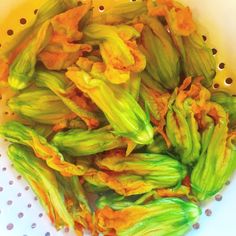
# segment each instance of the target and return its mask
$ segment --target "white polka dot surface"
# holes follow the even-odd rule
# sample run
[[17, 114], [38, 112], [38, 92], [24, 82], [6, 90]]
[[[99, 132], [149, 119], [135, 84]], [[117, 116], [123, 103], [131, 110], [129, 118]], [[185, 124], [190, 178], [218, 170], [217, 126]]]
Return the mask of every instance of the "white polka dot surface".
[[75, 234], [69, 229], [64, 229], [59, 232], [56, 231], [40, 204], [37, 198], [25, 180], [14, 170], [14, 166], [12, 166], [6, 155], [6, 149], [8, 144], [4, 140], [0, 140], [0, 151], [1, 155], [0, 160], [0, 224], [0, 235], [9, 236], [52, 236], [56, 235], [60, 236], [64, 235], [67, 236], [71, 236]]
[[[14, 169], [7, 157], [6, 152], [7, 143], [3, 140], [0, 140], [0, 236], [69, 236], [76, 235], [69, 229], [62, 229], [59, 233], [55, 229], [41, 206], [39, 201], [26, 182]], [[222, 0], [206, 0], [203, 5], [201, 1], [193, 0], [182, 0], [182, 2], [187, 3], [192, 9], [195, 17], [201, 25], [205, 40], [208, 40], [212, 46], [212, 50], [218, 62], [218, 72], [213, 87], [215, 89], [229, 91], [236, 96], [236, 81], [233, 80], [236, 78], [235, 64], [236, 58], [236, 49], [235, 45], [236, 39], [236, 0], [230, 0], [226, 1]], [[223, 192], [216, 195], [214, 200], [205, 204], [202, 208], [202, 215], [198, 223], [194, 225], [192, 230], [187, 236], [220, 236], [224, 235], [231, 236], [236, 236], [236, 226], [235, 222], [236, 214], [236, 206], [235, 202], [236, 196], [236, 178], [234, 177], [227, 183]], [[33, 1], [25, 0], [11, 0], [5, 1], [1, 0], [0, 3], [0, 49], [4, 49], [4, 43], [11, 38], [14, 39], [21, 27], [28, 27], [32, 19], [37, 13], [37, 9], [44, 1], [37, 0]], [[0, 121], [6, 120], [14, 115], [6, 108], [5, 103], [8, 98], [0, 96]], [[100, 15], [112, 4], [113, 0], [94, 0], [95, 8]], [[27, 3], [23, 16], [17, 5], [26, 6]], [[11, 7], [14, 11], [14, 17], [12, 17], [12, 12]]]

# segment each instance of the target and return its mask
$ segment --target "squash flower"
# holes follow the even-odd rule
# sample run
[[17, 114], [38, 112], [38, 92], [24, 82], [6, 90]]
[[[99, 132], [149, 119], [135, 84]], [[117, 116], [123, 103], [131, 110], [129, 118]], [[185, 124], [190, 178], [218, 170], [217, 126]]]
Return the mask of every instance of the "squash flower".
[[156, 131], [161, 134], [166, 141], [167, 145], [170, 146], [170, 143], [164, 130], [166, 123], [165, 119], [168, 109], [168, 103], [170, 98], [170, 94], [168, 92], [164, 91], [151, 87], [147, 85], [142, 80], [140, 91], [140, 95], [142, 104], [147, 108], [150, 113], [150, 117], [152, 122], [155, 126], [155, 131]]
[[232, 128], [236, 127], [236, 97], [230, 95], [230, 94], [223, 92], [215, 92], [217, 93], [213, 93], [211, 99], [212, 101], [217, 103], [220, 104], [229, 115], [229, 122], [230, 128]]
[[108, 80], [113, 83], [118, 84], [127, 82], [130, 78], [130, 73], [133, 72], [137, 73], [143, 71], [146, 65], [145, 57], [138, 48], [136, 41], [140, 34], [136, 29], [130, 26], [126, 25], [119, 25], [113, 26], [109, 25], [95, 24], [96, 23], [86, 26], [83, 32], [85, 36], [84, 41], [91, 44], [95, 45], [99, 45], [102, 58], [106, 66], [105, 74]]
[[216, 74], [216, 62], [211, 49], [207, 45], [202, 38], [202, 36], [197, 33], [196, 30], [195, 22], [193, 21], [192, 14], [189, 8], [182, 5], [174, 1], [170, 0], [157, 0], [157, 5], [154, 7], [150, 0], [148, 0], [149, 15], [154, 16], [163, 16], [167, 22], [173, 41], [181, 56], [182, 63], [181, 63], [186, 77], [191, 76], [195, 77], [202, 76], [205, 78], [202, 80], [203, 86], [210, 87], [214, 78]]
[[71, 9], [54, 17], [50, 22], [52, 30], [52, 34], [46, 47], [42, 50], [38, 56], [38, 58], [45, 66], [47, 68], [51, 70], [58, 70], [65, 69], [70, 66], [77, 61], [79, 57], [83, 55], [84, 52], [89, 52], [93, 49], [89, 44], [74, 43], [81, 40], [83, 36], [83, 33], [79, 31], [78, 27], [80, 22], [86, 15], [89, 11], [91, 7], [91, 2], [89, 1], [79, 6]]
[[[152, 142], [153, 136], [153, 129], [149, 121], [149, 118], [142, 109], [132, 95], [131, 95], [121, 87], [117, 85], [111, 84], [99, 70], [92, 69], [91, 74], [77, 68], [71, 68], [66, 74], [67, 77], [72, 80], [79, 89], [89, 96], [92, 100], [103, 112], [117, 135], [123, 136], [128, 138], [138, 144], [148, 144]], [[95, 63], [93, 67], [101, 65]]]
[[76, 235], [83, 236], [83, 234], [84, 230], [88, 230], [91, 234], [92, 235], [97, 235], [95, 231], [94, 222], [91, 209], [85, 193], [83, 188], [80, 182], [80, 179], [76, 176], [68, 177], [64, 177], [59, 174], [56, 174], [57, 181], [62, 194], [64, 195], [65, 203], [67, 209], [71, 216], [74, 221], [74, 229], [76, 233]]
[[38, 122], [42, 124], [53, 124], [53, 125], [71, 120], [77, 116], [68, 108], [64, 104], [59, 97], [58, 97], [49, 90], [45, 89], [41, 89], [37, 88], [39, 89], [35, 89], [25, 92], [23, 92], [16, 96], [11, 98], [8, 103], [8, 105], [12, 111], [20, 115], [25, 118]]
[[66, 207], [65, 201], [63, 197], [54, 171], [49, 168], [43, 160], [38, 159], [30, 149], [24, 146], [18, 144], [14, 144], [8, 147], [8, 155], [13, 164], [15, 169], [23, 176], [30, 185], [38, 197], [42, 205], [49, 217], [53, 224], [58, 228], [65, 226], [74, 226], [74, 222], [72, 217], [68, 211]]
[[186, 170], [184, 166], [177, 161], [171, 158], [167, 155], [155, 154], [148, 154], [142, 153], [136, 154], [132, 154], [127, 157], [122, 154], [114, 152], [115, 153], [108, 154], [104, 156], [98, 156], [95, 161], [100, 170], [92, 169], [92, 168], [83, 176], [86, 181], [94, 185], [97, 185], [101, 187], [107, 186], [115, 191], [119, 194], [127, 196], [145, 193], [157, 188], [161, 188], [172, 187], [178, 185], [186, 175]]
[[194, 168], [191, 177], [191, 183], [194, 195], [200, 200], [204, 200], [211, 197], [221, 190], [225, 183], [235, 170], [235, 142], [236, 138], [235, 133], [228, 133], [228, 117], [226, 113], [223, 108], [219, 105], [210, 101], [206, 109], [206, 114], [211, 117], [207, 119], [203, 117], [204, 118], [203, 122], [206, 126], [202, 134], [202, 144], [203, 148], [198, 162]]
[[197, 118], [198, 109], [204, 108], [208, 102], [210, 98], [210, 92], [205, 88], [201, 84], [201, 78], [196, 79], [192, 82], [191, 78], [187, 78], [180, 87], [175, 90], [170, 100], [169, 106], [169, 110], [167, 114], [167, 123], [166, 127], [167, 135], [175, 151], [179, 156], [181, 160], [184, 164], [192, 164], [198, 160], [200, 155], [201, 145], [201, 139], [199, 131], [199, 121]]
[[147, 64], [146, 70], [158, 83], [162, 88], [174, 90], [179, 84], [180, 64], [180, 59], [177, 51], [170, 37], [164, 27], [159, 21], [159, 20], [153, 17], [143, 16], [138, 17], [137, 22], [143, 23], [144, 27], [141, 33], [141, 37], [140, 41], [139, 46], [141, 50], [144, 54], [146, 56]]
[[68, 131], [64, 132], [60, 132], [55, 135], [52, 140], [53, 145], [54, 145], [61, 151], [73, 156], [85, 156], [90, 155], [117, 148], [121, 148], [126, 146], [125, 140], [115, 135], [111, 132], [103, 128], [95, 130], [90, 130], [72, 129]]
[[9, 141], [14, 143], [18, 143], [28, 147], [31, 147], [34, 151], [35, 156], [41, 159], [46, 161], [47, 165], [53, 169], [59, 171], [63, 176], [83, 175], [87, 170], [87, 166], [79, 165], [75, 165], [71, 163], [65, 161], [64, 158], [57, 148], [47, 142], [45, 138], [37, 133], [32, 129], [21, 124], [15, 121], [10, 121], [0, 126], [0, 136], [5, 138]]
[[76, 86], [61, 73], [49, 71], [37, 70], [35, 74], [36, 80], [36, 84], [41, 87], [45, 87], [49, 89], [58, 96], [61, 100], [70, 110], [84, 121], [88, 128], [97, 128], [101, 122], [101, 118], [94, 104], [79, 91], [75, 91], [77, 90]]
[[161, 236], [172, 235], [179, 236], [183, 235], [191, 228], [192, 224], [196, 223], [201, 213], [200, 208], [196, 205], [192, 203], [183, 201], [183, 200], [176, 198], [166, 198], [162, 199], [154, 200], [148, 203], [142, 205], [138, 205], [130, 206], [120, 210], [113, 210], [109, 207], [105, 207], [96, 211], [96, 222], [99, 232], [106, 236], [110, 235], [125, 236], [131, 236], [156, 235]]
[[35, 68], [37, 61], [37, 56], [43, 49], [48, 43], [52, 32], [50, 21], [46, 21], [41, 27], [38, 32], [37, 34], [28, 44], [23, 50], [15, 59], [11, 65], [10, 65], [8, 81], [9, 85], [13, 88], [19, 90], [26, 88], [30, 84], [33, 79]]

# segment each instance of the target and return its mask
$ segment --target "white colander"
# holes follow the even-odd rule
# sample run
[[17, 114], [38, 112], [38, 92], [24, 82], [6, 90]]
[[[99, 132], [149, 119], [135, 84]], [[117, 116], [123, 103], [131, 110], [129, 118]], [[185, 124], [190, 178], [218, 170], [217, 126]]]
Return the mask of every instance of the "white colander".
[[[71, 229], [67, 229], [57, 232], [51, 224], [49, 219], [45, 214], [36, 197], [27, 184], [15, 170], [11, 165], [6, 156], [7, 142], [0, 140], [0, 236], [57, 236], [61, 235], [70, 236], [74, 235]], [[236, 96], [236, 0], [207, 0], [203, 1], [195, 0], [178, 0], [189, 5], [197, 22], [199, 23], [200, 31], [205, 37], [209, 44], [213, 49], [219, 67], [217, 73], [216, 79], [214, 80], [213, 89], [226, 91]], [[203, 213], [198, 224], [196, 224], [187, 236], [236, 236], [236, 225], [235, 221], [236, 217], [236, 178], [232, 178], [227, 184], [223, 192], [219, 194], [211, 201], [203, 206]], [[4, 52], [8, 44], [12, 40], [16, 40], [20, 32], [32, 23], [39, 7], [46, 1], [44, 0], [0, 0], [0, 55]], [[0, 88], [0, 123], [12, 118], [14, 116], [6, 106], [6, 102], [10, 94]], [[136, 0], [94, 0], [94, 7], [97, 14], [103, 14], [115, 1], [122, 2]]]

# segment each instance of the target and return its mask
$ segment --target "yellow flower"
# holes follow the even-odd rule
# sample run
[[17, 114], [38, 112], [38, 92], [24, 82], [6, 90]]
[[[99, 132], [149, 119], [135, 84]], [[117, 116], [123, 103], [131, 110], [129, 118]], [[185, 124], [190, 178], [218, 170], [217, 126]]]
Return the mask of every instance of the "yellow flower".
[[42, 205], [45, 209], [50, 219], [56, 226], [58, 228], [65, 226], [74, 226], [73, 220], [71, 216], [66, 208], [64, 199], [63, 199], [55, 173], [48, 167], [44, 161], [39, 159], [34, 155], [32, 151], [27, 148], [23, 146], [18, 144], [14, 144], [9, 147], [8, 151], [8, 155], [14, 166], [19, 173], [24, 176], [24, 177], [31, 186], [33, 190], [37, 195]]
[[[99, 72], [99, 68], [88, 73], [77, 68], [71, 68], [66, 74], [68, 78], [72, 80], [79, 89], [89, 96], [96, 105], [102, 110], [106, 117], [109, 122], [114, 129], [116, 134], [122, 136], [129, 138], [135, 142], [139, 144], [147, 144], [152, 142], [153, 136], [153, 129], [149, 121], [149, 118], [141, 108], [135, 99], [126, 91], [121, 87], [117, 85], [111, 84], [101, 72]], [[96, 68], [97, 63], [93, 64]]]
[[78, 27], [79, 23], [83, 17], [87, 14], [91, 7], [91, 3], [87, 2], [86, 4], [82, 4], [81, 6], [73, 8], [69, 10], [54, 17], [50, 22], [52, 29], [52, 34], [49, 42], [42, 52], [38, 55], [38, 59], [49, 69], [54, 70], [58, 70], [65, 69], [70, 66], [77, 61], [79, 57], [83, 55], [83, 52], [89, 52], [93, 49], [90, 45], [78, 43], [72, 43], [82, 39], [83, 34], [79, 31]]
[[41, 159], [46, 161], [47, 165], [53, 169], [59, 171], [63, 176], [83, 175], [87, 170], [87, 165], [75, 165], [71, 163], [64, 160], [64, 158], [57, 148], [47, 142], [47, 141], [44, 137], [40, 135], [34, 130], [19, 123], [15, 121], [10, 121], [0, 126], [0, 136], [5, 138], [10, 141], [14, 143], [18, 143], [28, 147], [30, 147], [34, 150], [35, 156]]
[[98, 230], [105, 235], [129, 236], [136, 235], [134, 236], [153, 235], [163, 236], [166, 235], [183, 235], [190, 229], [191, 225], [195, 223], [198, 219], [201, 212], [200, 208], [196, 205], [192, 203], [186, 202], [180, 199], [174, 198], [167, 198], [165, 199], [155, 200], [143, 205], [129, 206], [126, 208], [119, 210], [113, 210], [109, 207], [105, 207], [96, 211], [96, 222]]
[[168, 23], [171, 24], [171, 28], [175, 34], [183, 36], [188, 36], [196, 30], [196, 27], [194, 22], [193, 21], [192, 17], [192, 13], [189, 7], [185, 7], [181, 8], [171, 9], [168, 15], [167, 20], [168, 18]]
[[83, 30], [85, 37], [85, 42], [90, 43], [94, 45], [99, 45], [102, 58], [106, 66], [105, 74], [108, 80], [113, 83], [118, 84], [123, 83], [129, 80], [131, 72], [140, 72], [145, 69], [146, 63], [145, 56], [141, 53], [137, 46], [136, 39], [140, 36], [139, 32], [132, 27], [127, 25], [120, 25], [114, 26], [98, 24], [90, 24]]
[[157, 188], [163, 188], [175, 186], [185, 177], [186, 171], [185, 167], [178, 162], [167, 155], [157, 154], [150, 154], [144, 153], [132, 154], [127, 157], [123, 154], [114, 152], [103, 156], [97, 157], [95, 163], [101, 170], [91, 169], [84, 175], [85, 180], [90, 183], [94, 185], [102, 186], [106, 186], [112, 189], [118, 193], [122, 195], [127, 196], [145, 193]]

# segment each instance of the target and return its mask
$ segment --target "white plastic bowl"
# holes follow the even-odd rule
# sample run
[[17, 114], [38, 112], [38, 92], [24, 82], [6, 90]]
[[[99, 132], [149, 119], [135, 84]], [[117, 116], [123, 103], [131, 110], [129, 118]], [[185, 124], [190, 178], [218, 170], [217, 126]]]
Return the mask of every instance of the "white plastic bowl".
[[[25, 182], [13, 168], [7, 158], [6, 154], [7, 144], [4, 140], [0, 140], [0, 236], [45, 236], [74, 235], [72, 231], [64, 230], [58, 233], [51, 224], [49, 219], [45, 214], [34, 194]], [[219, 90], [224, 90], [236, 95], [236, 1], [234, 0], [208, 0], [204, 1], [194, 0], [183, 0], [179, 1], [188, 4], [191, 8], [194, 16], [199, 24], [201, 33], [206, 36], [209, 43], [212, 47], [217, 49], [216, 57], [218, 64], [222, 62], [225, 63], [225, 70], [218, 70], [214, 84], [219, 84]], [[235, 202], [236, 196], [236, 178], [232, 178], [229, 185], [216, 197], [219, 201], [222, 195], [221, 202], [214, 199], [203, 206], [203, 213], [199, 222], [199, 229], [192, 229], [187, 236], [236, 236], [236, 206]], [[0, 0], [0, 56], [9, 41], [16, 39], [17, 35], [23, 28], [28, 26], [35, 16], [34, 11], [46, 0], [36, 0], [32, 1], [22, 0]], [[6, 106], [7, 95], [4, 93], [0, 99], [0, 123], [8, 119], [12, 116]], [[106, 9], [111, 6], [114, 1], [132, 1], [130, 0], [94, 0], [94, 6], [98, 14], [103, 14], [97, 9], [102, 4]], [[231, 85], [227, 85], [224, 80], [229, 77], [235, 80]], [[19, 23], [21, 18], [25, 18], [28, 22], [24, 24]], [[10, 36], [6, 34], [9, 29], [13, 30], [14, 34]], [[212, 212], [211, 216], [206, 216], [205, 211], [207, 210], [208, 215]], [[0, 89], [0, 96], [2, 91]]]

